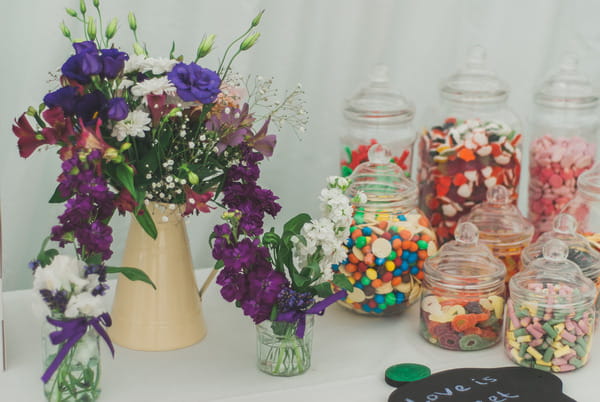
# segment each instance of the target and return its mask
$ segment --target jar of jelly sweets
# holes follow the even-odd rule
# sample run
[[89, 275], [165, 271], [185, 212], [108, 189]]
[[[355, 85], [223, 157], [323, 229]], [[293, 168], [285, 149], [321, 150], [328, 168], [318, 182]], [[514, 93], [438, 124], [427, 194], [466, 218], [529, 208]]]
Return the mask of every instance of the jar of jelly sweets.
[[347, 196], [352, 200], [359, 191], [367, 196], [353, 204], [354, 211], [350, 237], [346, 240], [347, 259], [340, 264], [333, 267], [333, 271], [345, 274], [353, 285], [353, 290], [341, 304], [356, 313], [378, 316], [383, 316], [401, 313], [420, 298], [424, 261], [437, 251], [437, 242], [428, 220], [417, 207], [417, 191], [415, 183], [405, 177], [404, 172], [396, 163], [390, 162], [391, 152], [380, 144], [372, 145], [369, 151], [369, 160], [359, 165], [350, 177], [350, 185], [347, 190]]
[[505, 280], [506, 270], [503, 263], [493, 256], [488, 247], [478, 242], [478, 228], [468, 221], [458, 225], [456, 231], [456, 239], [443, 245], [437, 254], [426, 261], [424, 269], [423, 289], [420, 310], [420, 333], [429, 342], [444, 349], [468, 351], [484, 349], [496, 344], [501, 338], [503, 317], [505, 302]]
[[545, 243], [542, 250], [543, 256], [532, 261], [526, 269], [514, 275], [509, 284], [510, 297], [507, 303], [507, 312], [505, 326], [505, 350], [510, 359], [522, 366], [559, 373], [573, 371], [584, 366], [589, 359], [594, 329], [596, 288], [591, 280], [585, 277], [577, 265], [567, 259], [569, 249], [567, 245], [558, 239], [552, 239]]
[[488, 189], [498, 184], [505, 186], [512, 200], [516, 203], [521, 167], [521, 147], [522, 139], [519, 120], [506, 104], [510, 88], [487, 66], [485, 50], [481, 47], [473, 47], [464, 66], [456, 73], [442, 82], [440, 88], [441, 103], [428, 120], [428, 124], [419, 137], [418, 153], [420, 162], [417, 173], [417, 182], [419, 186], [419, 206], [430, 220], [441, 244], [451, 239], [459, 219], [470, 212], [472, 207], [485, 201]]
[[534, 227], [511, 201], [510, 193], [503, 185], [496, 185], [487, 191], [487, 200], [483, 203], [473, 207], [469, 215], [462, 217], [459, 222], [467, 221], [476, 225], [479, 231], [479, 242], [488, 246], [494, 255], [504, 263], [507, 271], [505, 281], [507, 286], [510, 279], [521, 267], [520, 259], [523, 249], [531, 243], [534, 231]]
[[388, 69], [385, 65], [377, 65], [370, 75], [370, 81], [347, 101], [344, 109], [345, 127], [345, 133], [341, 138], [342, 151], [340, 164], [342, 176], [349, 176], [359, 164], [368, 160], [368, 151], [370, 146], [374, 144], [381, 144], [387, 147], [391, 152], [390, 161], [398, 165], [406, 174], [410, 175], [413, 156], [413, 147], [415, 139], [415, 130], [412, 122], [415, 114], [415, 106], [390, 85]]

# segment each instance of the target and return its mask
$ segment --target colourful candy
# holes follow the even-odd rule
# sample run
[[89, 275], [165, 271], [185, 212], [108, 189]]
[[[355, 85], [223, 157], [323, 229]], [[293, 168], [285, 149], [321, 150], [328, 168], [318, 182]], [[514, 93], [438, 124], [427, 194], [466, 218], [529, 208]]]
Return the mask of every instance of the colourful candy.
[[437, 296], [432, 294], [424, 297], [421, 302], [421, 334], [426, 340], [443, 348], [453, 350], [480, 350], [496, 344], [500, 339], [505, 301], [503, 297], [495, 295], [478, 299], [471, 295], [459, 298], [452, 298]]
[[[340, 164], [341, 168], [341, 173], [343, 177], [349, 176], [358, 165], [369, 160], [368, 155], [369, 148], [373, 145], [378, 143], [375, 139], [371, 139], [369, 144], [362, 144], [353, 149], [347, 146], [344, 149], [346, 158], [341, 160]], [[397, 164], [400, 168], [404, 170], [407, 177], [410, 177], [410, 164], [411, 160], [409, 157], [411, 152], [410, 148], [403, 148], [398, 156], [393, 156], [390, 162]], [[396, 148], [392, 146], [389, 148]]]
[[577, 179], [580, 174], [592, 167], [594, 163], [595, 145], [590, 143], [577, 136], [569, 138], [545, 135], [532, 142], [530, 156], [529, 207], [529, 217], [536, 229], [535, 237], [542, 233], [552, 230], [552, 220], [575, 195]]
[[487, 189], [502, 183], [509, 191], [516, 202], [521, 165], [520, 141], [522, 137], [508, 126], [498, 122], [483, 122], [477, 119], [461, 121], [449, 117], [443, 125], [424, 132], [421, 138], [419, 148], [421, 163], [418, 174], [420, 208], [431, 221], [441, 243], [452, 239], [458, 219], [470, 212], [473, 206], [486, 200]]
[[[345, 244], [348, 250], [348, 259], [332, 269], [346, 275], [353, 281], [354, 289], [341, 304], [357, 312], [366, 314], [387, 315], [402, 312], [420, 296], [424, 260], [437, 250], [437, 242], [426, 218], [417, 213], [396, 216], [385, 213], [368, 213], [361, 209], [356, 209], [350, 237]], [[361, 217], [363, 224], [356, 221], [357, 214]]]
[[530, 367], [547, 371], [562, 372], [572, 371], [585, 365], [590, 356], [591, 340], [593, 333], [594, 309], [577, 307], [569, 308], [553, 309], [552, 304], [567, 306], [576, 294], [571, 287], [549, 284], [536, 286], [530, 283], [530, 290], [546, 298], [547, 302], [539, 305], [535, 302], [525, 302], [517, 304], [511, 300], [507, 301], [507, 321], [505, 331], [505, 349], [508, 356], [521, 366]]

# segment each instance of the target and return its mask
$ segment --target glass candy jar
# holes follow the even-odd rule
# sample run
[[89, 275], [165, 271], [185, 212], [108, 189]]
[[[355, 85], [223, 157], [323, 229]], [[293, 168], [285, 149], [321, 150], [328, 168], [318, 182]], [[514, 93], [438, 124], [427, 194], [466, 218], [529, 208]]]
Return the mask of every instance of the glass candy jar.
[[456, 240], [449, 242], [441, 247], [439, 253], [425, 262], [424, 278], [420, 312], [420, 333], [429, 342], [444, 349], [469, 351], [482, 349], [492, 346], [500, 340], [505, 300], [505, 287], [504, 278], [507, 271], [501, 261], [494, 257], [489, 249], [478, 241], [478, 231], [476, 226], [469, 222], [458, 224], [456, 231]]
[[368, 150], [371, 145], [379, 143], [391, 150], [391, 161], [395, 163], [410, 176], [412, 153], [415, 137], [414, 128], [412, 122], [415, 111], [414, 105], [390, 86], [388, 68], [383, 65], [377, 65], [370, 75], [370, 82], [347, 101], [344, 111], [346, 133], [341, 139], [343, 150], [340, 163], [342, 176], [349, 176], [360, 163], [367, 161], [368, 155]]
[[521, 138], [519, 120], [506, 104], [509, 91], [508, 86], [486, 67], [485, 49], [475, 46], [470, 52], [465, 66], [443, 82], [440, 87], [441, 105], [431, 118], [428, 128], [424, 129], [419, 140], [419, 159], [418, 178], [420, 207], [429, 219], [441, 243], [451, 240], [459, 218], [469, 213], [472, 207], [486, 200], [487, 190], [497, 184], [504, 185], [516, 203], [521, 165]]
[[528, 215], [536, 230], [535, 238], [542, 233], [552, 230], [552, 220], [575, 195], [577, 180], [580, 174], [591, 168], [595, 161], [599, 120], [598, 113], [598, 96], [588, 79], [578, 71], [576, 58], [571, 55], [565, 58], [557, 72], [549, 77], [541, 86], [535, 94], [535, 107], [531, 123], [532, 141], [530, 148], [529, 170], [530, 174], [529, 189]]
[[[553, 230], [545, 233], [540, 236], [537, 241], [523, 250], [522, 257], [522, 264], [524, 268], [530, 267], [533, 261], [543, 256], [543, 246], [549, 241], [553, 239], [558, 239], [565, 243], [568, 248], [568, 252], [567, 259], [577, 265], [585, 276], [593, 281], [598, 291], [600, 291], [600, 252], [596, 251], [589, 243], [586, 238], [576, 232], [577, 222], [571, 215], [561, 213], [555, 217], [553, 224]], [[600, 298], [596, 297], [596, 310], [600, 312]]]
[[592, 281], [585, 277], [575, 263], [567, 260], [568, 246], [558, 239], [552, 239], [543, 245], [543, 257], [533, 261], [527, 269], [515, 275], [510, 282], [510, 297], [507, 303], [507, 316], [505, 324], [505, 349], [509, 358], [521, 366], [530, 367], [546, 371], [565, 372], [576, 370], [586, 364], [589, 358], [594, 328], [595, 309], [593, 305], [597, 293]]
[[575, 196], [565, 207], [562, 212], [567, 213], [575, 217], [576, 221], [579, 223], [577, 231], [585, 236], [594, 248], [600, 251], [600, 164], [596, 163], [592, 168], [581, 174], [577, 180], [577, 191]]
[[415, 183], [406, 178], [401, 168], [390, 161], [390, 151], [380, 145], [373, 145], [369, 151], [369, 161], [359, 165], [350, 178], [351, 182], [346, 194], [353, 199], [359, 191], [367, 196], [353, 205], [354, 211], [350, 237], [345, 241], [348, 252], [347, 259], [332, 269], [346, 275], [354, 287], [345, 300], [339, 301], [342, 305], [358, 313], [380, 316], [391, 315], [400, 313], [417, 300], [420, 295], [424, 261], [437, 251], [437, 242], [428, 220], [417, 207], [417, 191]]
[[504, 186], [497, 185], [487, 190], [487, 201], [474, 207], [469, 215], [462, 217], [459, 222], [467, 221], [476, 225], [479, 231], [479, 242], [489, 247], [493, 254], [503, 262], [506, 268], [505, 282], [507, 286], [510, 279], [521, 267], [520, 261], [522, 252], [531, 242], [534, 231], [533, 225], [524, 217], [516, 206], [511, 202], [510, 195]]

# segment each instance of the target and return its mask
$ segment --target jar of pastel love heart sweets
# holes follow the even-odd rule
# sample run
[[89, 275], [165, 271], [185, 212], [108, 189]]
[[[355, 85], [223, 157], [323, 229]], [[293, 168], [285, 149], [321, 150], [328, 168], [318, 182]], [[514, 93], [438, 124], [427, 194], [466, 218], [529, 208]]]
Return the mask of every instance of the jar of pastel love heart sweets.
[[584, 275], [576, 264], [568, 260], [569, 247], [561, 240], [552, 239], [543, 245], [543, 257], [534, 260], [522, 271], [513, 276], [509, 284], [510, 289], [505, 326], [505, 349], [509, 358], [521, 366], [560, 373], [572, 371], [583, 367], [589, 359], [594, 329], [596, 289], [593, 282]]
[[[357, 313], [376, 316], [398, 315], [419, 299], [423, 277], [423, 269], [425, 260], [437, 251], [437, 242], [428, 220], [417, 207], [417, 185], [406, 177], [403, 170], [395, 163], [390, 161], [391, 152], [380, 144], [374, 144], [369, 151], [369, 160], [359, 165], [350, 177], [350, 184], [346, 193], [353, 201], [353, 219], [349, 237], [345, 243], [347, 250], [347, 258], [341, 263], [332, 267], [333, 271], [345, 274], [353, 285], [353, 291], [348, 293], [346, 300], [340, 301], [341, 305]], [[362, 193], [362, 198], [355, 196]]]
[[499, 259], [495, 258], [489, 248], [478, 241], [478, 228], [468, 221], [458, 225], [456, 231], [456, 239], [443, 245], [437, 254], [426, 261], [424, 269], [423, 290], [420, 308], [420, 334], [429, 342], [444, 349], [468, 351], [484, 349], [494, 345], [500, 340], [505, 302], [505, 266]]

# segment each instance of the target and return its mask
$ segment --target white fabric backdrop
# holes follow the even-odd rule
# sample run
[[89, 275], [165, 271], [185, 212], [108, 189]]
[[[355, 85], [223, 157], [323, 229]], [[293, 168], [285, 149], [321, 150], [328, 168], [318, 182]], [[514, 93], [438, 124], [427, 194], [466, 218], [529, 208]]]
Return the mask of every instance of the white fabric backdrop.
[[[284, 208], [275, 225], [301, 211], [318, 214], [317, 195], [326, 176], [337, 173], [343, 102], [364, 81], [373, 65], [380, 62], [389, 64], [393, 82], [417, 107], [416, 125], [420, 127], [425, 109], [437, 101], [437, 84], [462, 62], [470, 46], [478, 43], [486, 46], [491, 64], [512, 89], [509, 103], [525, 122], [529, 112], [534, 85], [567, 49], [578, 53], [582, 70], [600, 84], [600, 2], [578, 0], [443, 1], [373, 0], [211, 0], [103, 0], [105, 17], [119, 17], [120, 29], [115, 42], [129, 52], [132, 40], [126, 21], [128, 10], [134, 10], [138, 19], [139, 32], [153, 56], [167, 56], [173, 39], [179, 51], [191, 59], [204, 32], [217, 34], [217, 50], [203, 64], [212, 67], [230, 39], [242, 32], [260, 9], [267, 9], [259, 28], [262, 35], [256, 47], [236, 60], [235, 69], [243, 75], [252, 74], [275, 77], [278, 88], [291, 88], [301, 81], [305, 90], [310, 121], [306, 134], [300, 140], [290, 131], [280, 132], [274, 156], [262, 165], [262, 184], [280, 196]], [[19, 158], [11, 122], [30, 105], [38, 105], [43, 95], [52, 88], [47, 74], [62, 65], [71, 50], [69, 42], [59, 33], [58, 24], [62, 19], [73, 26], [63, 7], [78, 9], [78, 0], [3, 0], [0, 9], [0, 53], [4, 61], [0, 78], [0, 126], [1, 186], [4, 232], [5, 289], [29, 287], [31, 279], [26, 267], [61, 212], [62, 206], [51, 206], [46, 202], [55, 187], [60, 163], [53, 152], [38, 152], [27, 160]], [[200, 268], [212, 265], [207, 239], [212, 226], [218, 219], [218, 213], [190, 219], [188, 227], [195, 264]], [[119, 264], [129, 219], [114, 217], [114, 264]], [[525, 195], [519, 204], [524, 207]]]

